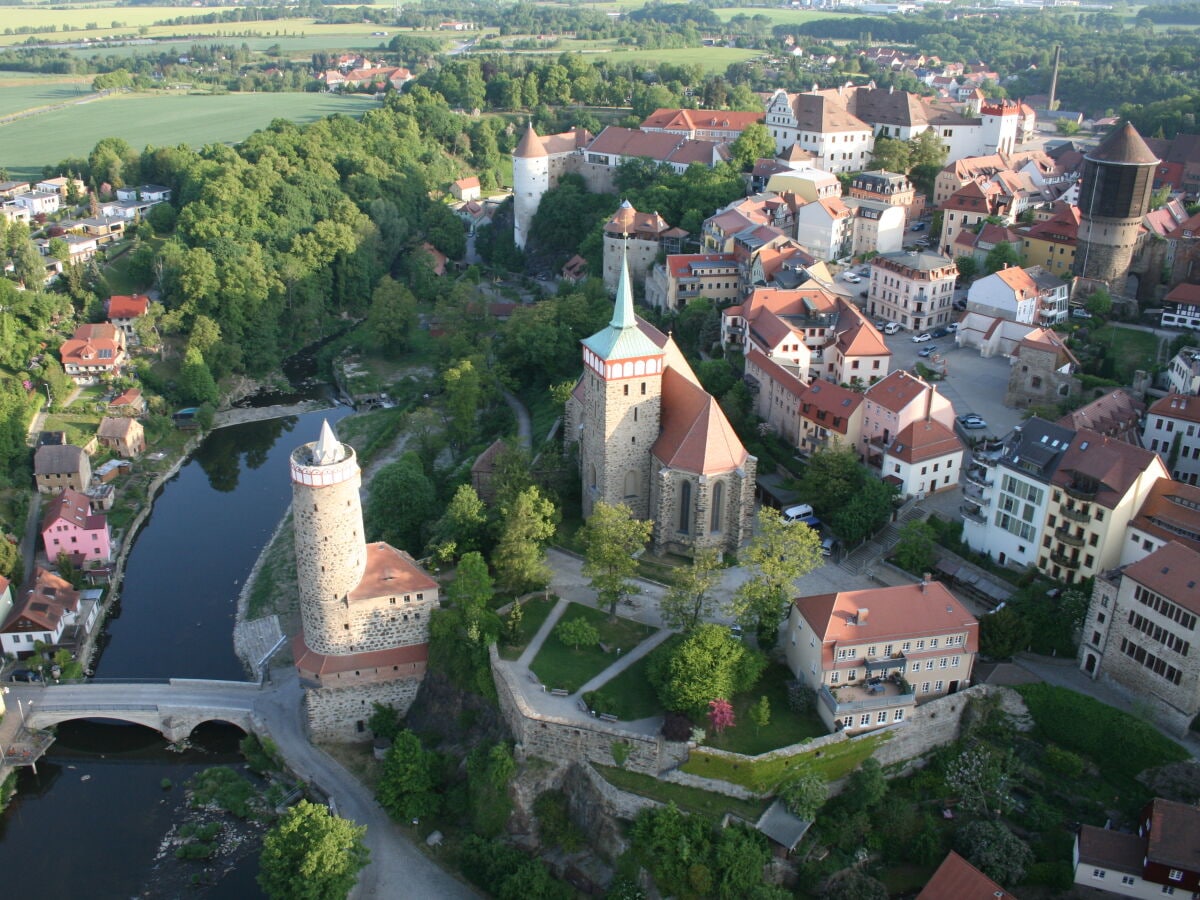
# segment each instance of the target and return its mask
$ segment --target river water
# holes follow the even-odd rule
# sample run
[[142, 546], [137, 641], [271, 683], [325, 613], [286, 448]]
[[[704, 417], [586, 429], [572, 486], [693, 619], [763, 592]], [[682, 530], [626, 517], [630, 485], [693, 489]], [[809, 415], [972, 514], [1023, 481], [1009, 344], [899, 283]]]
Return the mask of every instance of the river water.
[[[95, 667], [97, 678], [191, 677], [241, 680], [247, 677], [231, 646], [238, 592], [291, 500], [287, 458], [296, 445], [316, 439], [323, 417], [335, 423], [350, 412], [346, 406], [298, 416], [232, 426], [210, 433], [175, 477], [165, 484], [128, 557], [120, 604], [108, 621]], [[198, 769], [237, 761], [236, 744], [242, 733], [228, 726], [205, 726], [193, 735], [193, 750], [173, 753], [157, 733], [135, 726], [81, 722], [60, 725], [59, 737], [34, 774], [29, 768], [20, 770], [17, 796], [0, 819], [0, 866], [4, 896], [94, 897], [177, 896], [146, 884], [160, 841], [177, 815], [184, 782]], [[187, 891], [185, 895], [213, 900], [252, 900], [263, 896], [254, 881], [258, 861], [253, 855], [234, 866], [215, 886]], [[163, 790], [163, 779], [169, 779], [175, 787]]]

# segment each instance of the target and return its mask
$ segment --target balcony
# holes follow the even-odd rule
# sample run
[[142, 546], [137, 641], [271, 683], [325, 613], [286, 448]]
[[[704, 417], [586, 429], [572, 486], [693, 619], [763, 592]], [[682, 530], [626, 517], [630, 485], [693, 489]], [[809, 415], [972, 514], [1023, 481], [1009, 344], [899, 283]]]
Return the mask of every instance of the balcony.
[[1078, 500], [1087, 502], [1095, 500], [1098, 493], [1098, 485], [1093, 483], [1074, 482], [1064, 487], [1064, 491], [1070, 496]]
[[903, 671], [907, 663], [907, 659], [903, 653], [897, 653], [889, 657], [880, 657], [870, 658], [866, 660], [865, 667], [868, 674], [873, 675], [877, 673], [887, 673], [892, 670]]
[[1064, 506], [1059, 509], [1060, 514], [1065, 518], [1081, 524], [1087, 524], [1091, 522], [1090, 512], [1086, 509]]
[[965, 504], [960, 507], [960, 512], [963, 518], [981, 525], [987, 525], [987, 520], [978, 507], [969, 504]]
[[1084, 537], [1072, 534], [1068, 528], [1059, 528], [1054, 531], [1054, 537], [1060, 541], [1071, 546], [1081, 548], [1084, 546], [1085, 541]]
[[968, 482], [981, 488], [993, 487], [994, 481], [987, 477], [987, 470], [983, 467], [973, 465], [966, 471], [966, 478]]
[[991, 498], [982, 492], [982, 490], [971, 485], [968, 485], [963, 488], [963, 493], [964, 497], [968, 502], [976, 504], [982, 508], [987, 508], [991, 503]]
[[823, 685], [818, 694], [822, 703], [836, 716], [848, 713], [913, 704], [914, 690], [910, 684], [904, 691], [896, 681], [880, 679], [872, 679], [875, 683], [867, 682], [834, 686], [833, 692], [828, 685]]
[[1061, 551], [1054, 551], [1050, 557], [1051, 561], [1056, 564], [1072, 570], [1077, 569], [1082, 565], [1079, 559], [1070, 557]]

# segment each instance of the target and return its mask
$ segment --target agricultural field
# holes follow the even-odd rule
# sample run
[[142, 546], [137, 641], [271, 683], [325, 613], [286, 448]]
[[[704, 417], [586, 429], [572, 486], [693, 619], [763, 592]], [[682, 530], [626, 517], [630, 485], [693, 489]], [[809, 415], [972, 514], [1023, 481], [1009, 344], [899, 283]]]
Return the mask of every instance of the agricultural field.
[[865, 15], [856, 11], [851, 11], [843, 13], [767, 7], [735, 7], [731, 8], [716, 8], [711, 11], [723, 21], [728, 21], [739, 14], [751, 17], [758, 15], [765, 16], [771, 20], [772, 25], [797, 25], [819, 20], [836, 19]]
[[379, 104], [377, 100], [364, 95], [297, 93], [239, 93], [216, 95], [179, 94], [165, 93], [127, 94], [42, 114], [0, 126], [0, 161], [14, 178], [40, 176], [42, 167], [69, 157], [85, 157], [100, 139], [110, 136], [122, 138], [139, 150], [148, 145], [163, 146], [183, 143], [195, 146], [223, 142], [239, 142], [277, 117], [303, 123], [336, 113], [357, 116]]
[[16, 78], [9, 78], [7, 73], [0, 72], [0, 117], [27, 110], [69, 101], [83, 95], [91, 93], [91, 77], [81, 78], [47, 75], [35, 75]]
[[100, 32], [113, 30], [113, 23], [119, 23], [118, 30], [128, 30], [151, 25], [155, 22], [185, 15], [203, 15], [217, 13], [237, 8], [233, 6], [196, 8], [180, 6], [95, 6], [68, 8], [24, 5], [20, 6], [5, 6], [3, 16], [3, 28], [15, 31], [20, 28], [32, 28], [51, 25], [57, 26], [59, 30], [82, 31], [88, 30], [88, 24], [96, 24]]
[[[562, 40], [554, 46], [539, 50], [505, 50], [516, 55], [543, 56], [557, 56], [564, 52], [578, 53], [589, 59], [601, 54], [610, 54], [615, 62], [670, 63], [676, 65], [699, 65], [709, 72], [723, 72], [731, 64], [744, 61], [762, 55], [761, 50], [718, 47], [704, 47], [673, 49], [635, 50], [619, 45], [614, 41], [590, 40]], [[521, 40], [528, 36], [509, 36], [505, 40]]]

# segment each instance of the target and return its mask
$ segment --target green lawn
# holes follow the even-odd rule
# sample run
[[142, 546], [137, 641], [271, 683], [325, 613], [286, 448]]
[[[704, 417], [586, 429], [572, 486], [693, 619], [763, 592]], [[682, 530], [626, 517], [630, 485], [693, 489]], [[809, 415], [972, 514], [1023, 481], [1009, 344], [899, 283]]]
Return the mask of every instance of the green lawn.
[[97, 414], [87, 413], [52, 413], [45, 418], [42, 430], [49, 431], [62, 431], [66, 433], [67, 443], [79, 446], [83, 446], [95, 437], [101, 416]]
[[0, 117], [22, 111], [64, 102], [91, 93], [90, 81], [66, 80], [61, 76], [43, 76], [12, 81], [6, 77], [0, 81]]
[[609, 648], [607, 653], [598, 646], [576, 649], [566, 646], [552, 633], [547, 639], [531, 665], [531, 669], [550, 689], [561, 688], [573, 692], [618, 659], [618, 652], [626, 653], [655, 631], [651, 627], [620, 617], [611, 622], [606, 612], [578, 604], [571, 603], [559, 622], [583, 617], [592, 623], [600, 633], [600, 642]]
[[556, 604], [556, 599], [549, 600], [533, 598], [523, 604], [523, 616], [520, 626], [520, 636], [516, 644], [500, 643], [500, 656], [506, 660], [516, 660], [522, 653]]
[[1093, 330], [1089, 343], [1096, 346], [1105, 348], [1107, 353], [1114, 357], [1114, 369], [1112, 377], [1124, 385], [1130, 383], [1134, 372], [1140, 370], [1153, 371], [1159, 364], [1158, 350], [1160, 341], [1154, 334], [1110, 324]]
[[13, 178], [39, 176], [43, 166], [70, 157], [86, 157], [99, 140], [108, 136], [121, 137], [137, 150], [149, 145], [168, 146], [182, 143], [197, 146], [212, 143], [240, 141], [278, 117], [303, 123], [336, 113], [356, 116], [379, 105], [377, 100], [360, 95], [296, 93], [201, 95], [163, 93], [127, 94], [23, 119], [0, 127], [0, 156]]
[[[604, 700], [602, 712], [608, 712], [625, 721], [633, 721], [661, 714], [663, 710], [656, 693], [647, 676], [650, 656], [645, 656], [599, 688]], [[682, 638], [677, 635], [667, 639], [661, 647], [678, 643]]]
[[[751, 691], [735, 696], [734, 703], [736, 725], [719, 735], [709, 733], [707, 744], [715, 748], [752, 756], [795, 744], [807, 739], [825, 735], [827, 731], [815, 712], [799, 713], [792, 711], [788, 706], [787, 684], [793, 677], [789, 669], [784, 665], [772, 664], [764, 673], [760, 683]], [[772, 716], [767, 727], [758, 730], [750, 716], [750, 708], [764, 695], [768, 697]]]
[[669, 782], [661, 781], [651, 776], [614, 767], [595, 765], [596, 769], [608, 782], [621, 789], [665, 803], [675, 803], [681, 810], [700, 815], [713, 822], [718, 822], [728, 811], [752, 823], [756, 822], [768, 805], [766, 801], [745, 800]]

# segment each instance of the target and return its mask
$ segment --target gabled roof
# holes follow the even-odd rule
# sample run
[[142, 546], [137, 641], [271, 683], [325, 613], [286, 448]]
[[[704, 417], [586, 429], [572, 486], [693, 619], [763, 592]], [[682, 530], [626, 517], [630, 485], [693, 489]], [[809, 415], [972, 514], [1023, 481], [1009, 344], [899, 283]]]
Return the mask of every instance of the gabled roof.
[[839, 310], [836, 343], [838, 351], [845, 357], [877, 357], [891, 356], [892, 352], [887, 346], [881, 334], [854, 305], [839, 298], [838, 303]]
[[1149, 408], [1148, 413], [1152, 415], [1157, 415], [1167, 418], [1173, 418], [1193, 422], [1200, 422], [1200, 398], [1183, 394], [1171, 393], [1159, 399]]
[[884, 408], [897, 413], [906, 408], [926, 391], [932, 389], [928, 383], [904, 370], [897, 370], [866, 389], [866, 399]]
[[1167, 237], [1174, 240], [1185, 239], [1195, 239], [1200, 232], [1200, 211], [1178, 224], [1173, 230], [1168, 233]]
[[108, 302], [108, 318], [113, 319], [135, 318], [146, 314], [149, 302], [148, 296], [136, 294], [134, 295], [113, 295]]
[[1117, 389], [1102, 396], [1084, 406], [1069, 413], [1061, 418], [1058, 423], [1064, 427], [1076, 430], [1087, 428], [1111, 436], [1125, 439], [1125, 435], [1132, 432], [1132, 436], [1136, 437], [1136, 430], [1140, 419], [1146, 410], [1145, 404], [1125, 389]]
[[1200, 284], [1192, 284], [1182, 283], [1177, 285], [1168, 292], [1165, 297], [1165, 301], [1185, 305], [1200, 305]]
[[135, 418], [128, 417], [105, 417], [101, 420], [97, 432], [98, 437], [120, 440], [128, 440], [142, 428]]
[[1090, 865], [1097, 865], [1138, 876], [1142, 875], [1146, 844], [1145, 839], [1137, 835], [1086, 825], [1081, 826], [1078, 837], [1079, 853], [1080, 862]]
[[[1124, 575], [1193, 613], [1200, 614], [1200, 553], [1177, 541], [1172, 541], [1122, 570]], [[1200, 853], [1200, 829], [1197, 834], [1197, 852]], [[1200, 863], [1194, 867], [1200, 872]]]
[[1200, 487], [1166, 478], [1155, 481], [1141, 507], [1129, 526], [1153, 535], [1164, 541], [1175, 541], [1200, 554]]
[[729, 111], [694, 109], [675, 109], [659, 108], [639, 125], [644, 130], [654, 128], [684, 130], [693, 131], [697, 129], [743, 130], [750, 124], [763, 121], [764, 116], [762, 112]]
[[415, 561], [410, 555], [384, 542], [366, 544], [366, 562], [360, 582], [348, 595], [348, 601], [365, 600], [405, 593], [436, 590], [438, 585]]
[[977, 869], [955, 852], [951, 851], [947, 856], [918, 896], [916, 900], [1018, 900], [1014, 895], [1003, 890], [1000, 886]]
[[480, 188], [480, 181], [478, 176], [469, 176], [457, 180], [453, 183], [461, 189]]
[[[863, 395], [832, 382], [815, 380], [807, 386], [802, 395], [801, 415], [828, 430], [844, 435], [848, 432], [849, 418], [863, 404]], [[822, 411], [827, 414], [823, 420], [817, 416]]]
[[[792, 602], [822, 642], [872, 642], [928, 634], [942, 635], [952, 630], [969, 629], [963, 652], [973, 653], [978, 651], [977, 621], [943, 584], [932, 582], [798, 597]], [[857, 615], [863, 610], [868, 611], [866, 616]]]
[[1060, 485], [1070, 485], [1078, 475], [1098, 482], [1095, 502], [1110, 509], [1115, 507], [1125, 496], [1139, 477], [1153, 468], [1165, 473], [1165, 468], [1155, 453], [1086, 429], [1081, 429], [1077, 433], [1056, 471], [1053, 482]]
[[60, 520], [67, 522], [81, 529], [90, 530], [102, 530], [107, 522], [103, 515], [96, 515], [91, 512], [89, 499], [85, 494], [69, 489], [63, 489], [48, 505], [42, 520], [41, 530], [45, 531]]
[[1055, 331], [1044, 328], [1035, 328], [1027, 334], [1013, 350], [1014, 355], [1019, 356], [1022, 349], [1043, 352], [1053, 352], [1056, 356], [1056, 367], [1060, 367], [1068, 362], [1078, 367], [1078, 360]]
[[83, 449], [77, 446], [67, 444], [39, 446], [35, 452], [35, 475], [68, 474], [78, 473], [86, 463], [87, 457]]
[[963, 444], [951, 430], [936, 420], [928, 419], [911, 423], [896, 434], [887, 452], [887, 456], [910, 464], [941, 457], [963, 451]]
[[1200, 872], [1200, 808], [1186, 804], [1155, 797], [1151, 804], [1149, 836], [1146, 857], [1152, 862], [1189, 872]]
[[746, 355], [746, 365], [754, 366], [772, 381], [797, 398], [803, 398], [808, 390], [808, 386], [757, 348], [751, 345]]
[[19, 620], [26, 619], [42, 630], [57, 633], [64, 615], [78, 609], [79, 594], [68, 581], [38, 565], [34, 572], [32, 581], [21, 592], [0, 631], [28, 630], [14, 627]]
[[662, 377], [661, 432], [652, 449], [652, 455], [665, 466], [701, 475], [711, 475], [740, 469], [745, 463], [748, 455], [715, 399], [702, 388], [671, 368], [667, 368]]

